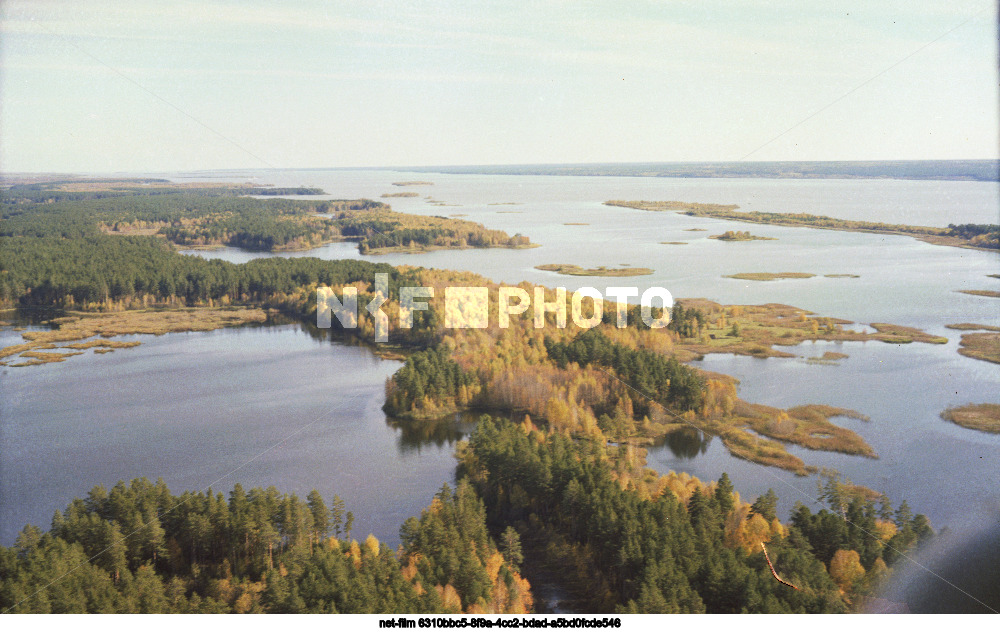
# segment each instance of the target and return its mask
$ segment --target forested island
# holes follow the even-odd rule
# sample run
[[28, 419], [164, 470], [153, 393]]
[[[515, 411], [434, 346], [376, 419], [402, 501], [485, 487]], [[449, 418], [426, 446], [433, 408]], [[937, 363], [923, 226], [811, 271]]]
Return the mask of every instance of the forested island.
[[[734, 379], [683, 364], [706, 353], [736, 353], [760, 357], [793, 355], [773, 348], [813, 340], [943, 341], [915, 329], [877, 323], [873, 334], [844, 329], [851, 323], [785, 305], [725, 306], [698, 298], [675, 302], [666, 331], [645, 326], [637, 306], [605, 305], [596, 327], [534, 328], [531, 313], [511, 316], [508, 328], [499, 327], [494, 299], [487, 329], [445, 329], [444, 286], [485, 286], [494, 297], [500, 286], [471, 273], [308, 258], [266, 258], [239, 265], [180, 254], [162, 235], [125, 233], [143, 229], [142, 222], [190, 220], [209, 234], [246, 218], [241, 210], [276, 224], [320, 210], [298, 207], [324, 201], [255, 200], [247, 208], [219, 187], [152, 194], [118, 188], [63, 191], [41, 185], [37, 189], [4, 191], [0, 257], [1, 306], [52, 310], [51, 331], [24, 332], [25, 348], [3, 349], [4, 361], [25, 365], [44, 356], [113, 349], [113, 336], [137, 332], [160, 333], [260, 321], [273, 312], [315, 323], [317, 286], [358, 288], [360, 305], [374, 298], [374, 273], [388, 273], [390, 341], [406, 362], [387, 384], [385, 409], [397, 423], [415, 427], [459, 410], [490, 411], [467, 443], [459, 444], [458, 488], [442, 490], [424, 513], [400, 526], [401, 549], [392, 553], [374, 537], [357, 543], [343, 508], [311, 494], [305, 502], [274, 490], [170, 493], [164, 485], [141, 480], [94, 492], [56, 515], [48, 533], [28, 527], [13, 547], [0, 549], [0, 608], [36, 612], [520, 612], [532, 609], [531, 577], [544, 568], [562, 577], [577, 609], [604, 612], [835, 612], [858, 609], [883, 585], [900, 555], [934, 535], [926, 519], [870, 490], [828, 476], [821, 491], [829, 509], [796, 508], [789, 523], [780, 521], [773, 492], [744, 503], [726, 476], [712, 483], [673, 473], [661, 476], [646, 468], [644, 446], [673, 432], [699, 430], [716, 436], [739, 458], [805, 475], [817, 470], [787, 450], [787, 445], [878, 458], [861, 436], [830, 421], [839, 417], [867, 418], [860, 412], [817, 404], [781, 410], [740, 400]], [[434, 286], [428, 310], [413, 312], [413, 328], [398, 328], [400, 286]], [[336, 222], [353, 214], [392, 213], [375, 201], [344, 201], [323, 210]], [[357, 328], [342, 331], [365, 343], [374, 339], [374, 321], [361, 309]], [[800, 590], [776, 582], [761, 550], [765, 542], [777, 573]], [[618, 309], [628, 311], [628, 327], [616, 327]]]
[[606, 205], [650, 211], [677, 211], [692, 216], [753, 223], [804, 227], [855, 232], [865, 232], [911, 236], [931, 244], [990, 250], [1000, 249], [1000, 224], [976, 224], [950, 225], [945, 228], [905, 225], [856, 220], [848, 220], [801, 213], [784, 213], [744, 212], [738, 211], [738, 205], [729, 205], [694, 203], [675, 201], [637, 201], [609, 200]]

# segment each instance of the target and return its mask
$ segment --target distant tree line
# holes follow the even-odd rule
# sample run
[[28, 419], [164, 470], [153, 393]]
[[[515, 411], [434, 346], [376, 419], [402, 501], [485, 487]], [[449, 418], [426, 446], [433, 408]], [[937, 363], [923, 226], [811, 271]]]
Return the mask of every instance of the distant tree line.
[[396, 288], [400, 275], [392, 266], [354, 260], [329, 261], [313, 258], [264, 258], [241, 264], [176, 254], [164, 241], [151, 237], [127, 237], [96, 235], [72, 240], [19, 237], [4, 238], [0, 256], [0, 301], [4, 306], [88, 307], [101, 308], [113, 303], [131, 303], [148, 298], [153, 304], [181, 302], [186, 305], [198, 305], [210, 300], [234, 303], [262, 303], [279, 294], [289, 294], [300, 288], [317, 284], [336, 286], [362, 281], [372, 283], [377, 272], [388, 273]]

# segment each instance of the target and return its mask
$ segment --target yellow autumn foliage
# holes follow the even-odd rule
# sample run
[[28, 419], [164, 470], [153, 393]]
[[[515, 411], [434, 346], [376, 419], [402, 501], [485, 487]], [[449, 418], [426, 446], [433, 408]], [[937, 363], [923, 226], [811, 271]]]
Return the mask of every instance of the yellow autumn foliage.
[[362, 563], [361, 556], [361, 550], [359, 545], [357, 541], [352, 539], [352, 540], [349, 546], [349, 550], [348, 554], [352, 560], [354, 565], [356, 569], [360, 569]]
[[829, 574], [838, 585], [843, 592], [848, 592], [856, 582], [865, 575], [865, 570], [860, 562], [860, 558], [858, 552], [853, 550], [838, 550], [834, 555], [830, 563]]
[[876, 533], [882, 542], [886, 542], [896, 534], [898, 530], [896, 525], [892, 522], [878, 519], [880, 520], [876, 520]]

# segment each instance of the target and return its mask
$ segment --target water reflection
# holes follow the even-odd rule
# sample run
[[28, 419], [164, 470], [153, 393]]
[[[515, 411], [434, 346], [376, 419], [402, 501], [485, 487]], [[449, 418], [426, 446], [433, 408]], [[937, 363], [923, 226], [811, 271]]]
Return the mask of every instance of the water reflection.
[[14, 309], [0, 311], [0, 320], [16, 327], [33, 326], [43, 325], [52, 319], [62, 317], [66, 315], [65, 311], [61, 309], [44, 307], [38, 308], [30, 308], [21, 307]]
[[714, 437], [710, 434], [694, 428], [683, 428], [668, 434], [655, 442], [654, 446], [667, 446], [675, 457], [683, 459], [693, 459], [706, 453]]
[[508, 415], [495, 411], [465, 411], [445, 416], [438, 419], [414, 420], [386, 417], [386, 424], [399, 432], [397, 444], [400, 454], [419, 453], [422, 448], [433, 445], [438, 448], [453, 447], [459, 441], [466, 439], [475, 429], [477, 423], [482, 416], [487, 415], [495, 419], [507, 419]]
[[412, 420], [387, 417], [386, 422], [389, 426], [398, 431], [397, 444], [400, 453], [419, 453], [424, 446], [433, 445], [439, 448], [453, 445], [467, 436], [472, 429], [472, 425], [462, 423], [458, 415], [452, 415], [440, 419], [418, 420]]

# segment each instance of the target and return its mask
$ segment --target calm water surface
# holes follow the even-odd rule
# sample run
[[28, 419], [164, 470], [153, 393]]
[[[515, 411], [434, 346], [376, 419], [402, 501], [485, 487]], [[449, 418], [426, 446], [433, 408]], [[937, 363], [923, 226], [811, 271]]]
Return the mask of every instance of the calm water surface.
[[406, 435], [388, 422], [382, 410], [384, 382], [401, 364], [379, 359], [366, 349], [329, 341], [295, 324], [155, 336], [122, 337], [142, 341], [142, 346], [99, 356], [91, 351], [62, 363], [2, 370], [0, 380], [3, 396], [0, 411], [0, 541], [9, 545], [27, 522], [47, 527], [54, 512], [99, 484], [108, 485], [138, 477], [163, 478], [174, 493], [208, 488], [227, 493], [237, 481], [245, 487], [270, 486], [304, 497], [314, 487], [328, 499], [338, 493], [355, 516], [355, 534], [363, 537], [370, 532], [395, 545], [399, 526], [407, 517], [418, 514], [443, 483], [453, 481], [455, 440], [462, 436], [461, 428], [420, 436]]
[[[644, 286], [663, 285], [676, 297], [705, 297], [725, 303], [752, 304], [781, 301], [823, 314], [865, 322], [892, 322], [944, 332], [943, 324], [961, 321], [1000, 324], [998, 301], [957, 293], [961, 289], [1000, 289], [1000, 281], [986, 276], [1000, 271], [1000, 258], [997, 253], [930, 245], [908, 237], [750, 224], [604, 206], [607, 199], [634, 199], [737, 203], [749, 210], [801, 211], [845, 218], [942, 226], [965, 222], [1000, 222], [997, 183], [851, 180], [679, 179], [419, 174], [375, 171], [316, 171], [259, 174], [258, 181], [282, 185], [309, 185], [324, 188], [332, 197], [377, 197], [382, 193], [403, 190], [390, 184], [402, 180], [432, 180], [435, 185], [410, 188], [422, 197], [385, 199], [400, 211], [443, 216], [461, 214], [488, 227], [526, 235], [542, 247], [525, 250], [491, 249], [360, 256], [355, 243], [343, 242], [285, 256], [314, 256], [326, 259], [348, 258], [477, 272], [495, 281], [514, 283], [523, 281], [576, 288], [622, 285], [622, 279], [569, 277], [534, 269], [540, 264], [567, 263], [584, 267], [629, 265], [652, 268], [654, 275], [630, 279]], [[758, 282], [722, 278], [736, 272], [811, 272], [816, 278]], [[778, 241], [725, 243], [707, 237], [728, 230], [746, 230]], [[188, 253], [238, 262], [274, 255], [229, 249]], [[824, 278], [822, 274], [858, 274], [860, 278]], [[454, 206], [432, 206], [423, 196], [428, 196]], [[686, 245], [664, 245], [664, 241], [683, 241]], [[240, 174], [235, 180], [246, 181], [250, 174]], [[569, 221], [587, 226], [566, 226]]]

